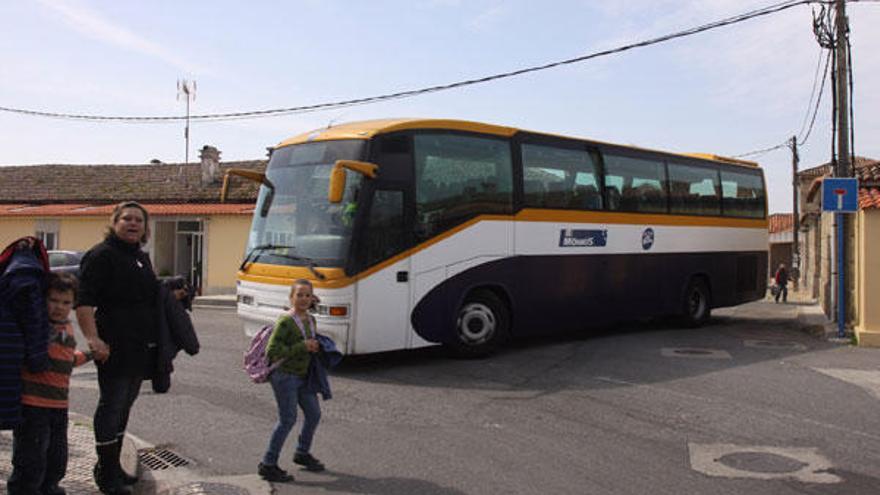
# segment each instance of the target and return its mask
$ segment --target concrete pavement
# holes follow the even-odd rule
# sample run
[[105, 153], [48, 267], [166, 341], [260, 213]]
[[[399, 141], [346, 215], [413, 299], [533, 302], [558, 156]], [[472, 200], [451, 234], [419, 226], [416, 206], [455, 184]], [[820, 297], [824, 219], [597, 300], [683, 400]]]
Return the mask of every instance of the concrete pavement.
[[[256, 474], [233, 476], [206, 476], [187, 468], [185, 459], [175, 458], [176, 454], [129, 435], [124, 443], [123, 460], [124, 467], [130, 472], [137, 471], [141, 479], [134, 489], [137, 494], [189, 495], [204, 494], [273, 494], [272, 486], [260, 479]], [[67, 476], [62, 483], [70, 495], [98, 494], [92, 480], [92, 468], [95, 462], [94, 442], [90, 418], [71, 414], [69, 434], [70, 456]], [[761, 305], [762, 315], [781, 322], [789, 321], [798, 328], [820, 338], [836, 337], [836, 326], [826, 320], [819, 307], [799, 294], [791, 292], [788, 303]], [[12, 438], [10, 432], [0, 432], [0, 479], [7, 479], [11, 471], [11, 454]], [[218, 306], [234, 307], [235, 301], [234, 296], [215, 296], [210, 299], [198, 298], [194, 304], [205, 306]], [[736, 314], [740, 311], [755, 311], [753, 306], [723, 310], [724, 314]]]

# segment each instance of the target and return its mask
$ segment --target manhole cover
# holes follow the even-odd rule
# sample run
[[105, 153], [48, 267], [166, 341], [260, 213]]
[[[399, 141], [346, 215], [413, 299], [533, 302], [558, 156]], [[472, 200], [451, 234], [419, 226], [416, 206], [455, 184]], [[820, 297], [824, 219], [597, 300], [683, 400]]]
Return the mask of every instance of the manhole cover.
[[162, 492], [162, 495], [199, 495], [203, 494], [208, 495], [251, 495], [248, 490], [238, 486], [222, 483], [200, 482], [196, 482], [174, 488]]
[[156, 471], [185, 466], [189, 465], [189, 461], [175, 453], [165, 448], [155, 448], [142, 450], [138, 452], [138, 457], [141, 464], [149, 470]]
[[790, 457], [770, 453], [756, 452], [738, 452], [725, 455], [718, 459], [718, 462], [732, 468], [746, 471], [764, 473], [792, 473], [800, 470], [809, 465]]

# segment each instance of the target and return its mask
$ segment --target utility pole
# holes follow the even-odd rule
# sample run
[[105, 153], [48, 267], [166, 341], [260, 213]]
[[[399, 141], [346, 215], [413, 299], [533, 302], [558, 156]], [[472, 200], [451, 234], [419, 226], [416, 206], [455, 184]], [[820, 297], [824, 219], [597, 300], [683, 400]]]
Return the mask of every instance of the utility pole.
[[185, 162], [188, 166], [189, 160], [189, 149], [190, 107], [191, 101], [195, 101], [196, 86], [196, 82], [184, 79], [178, 80], [177, 87], [177, 99], [180, 100], [182, 94], [186, 99], [186, 121], [184, 133], [185, 141]]
[[792, 136], [790, 143], [790, 148], [792, 152], [792, 181], [793, 195], [792, 248], [792, 257], [791, 270], [792, 274], [793, 290], [797, 291], [799, 286], [799, 280], [801, 271], [800, 266], [801, 262], [800, 258], [799, 239], [799, 188], [798, 171], [799, 159], [796, 136]]
[[[849, 140], [849, 112], [850, 104], [848, 92], [848, 22], [845, 10], [846, 0], [835, 0], [836, 15], [835, 20], [835, 33], [836, 83], [837, 133], [838, 155], [836, 177], [852, 177]], [[846, 235], [852, 227], [851, 223], [843, 213], [835, 213], [837, 226], [838, 288], [837, 294], [838, 312], [838, 337], [844, 337], [848, 306], [852, 303], [846, 296], [847, 292], [846, 261], [849, 243]]]

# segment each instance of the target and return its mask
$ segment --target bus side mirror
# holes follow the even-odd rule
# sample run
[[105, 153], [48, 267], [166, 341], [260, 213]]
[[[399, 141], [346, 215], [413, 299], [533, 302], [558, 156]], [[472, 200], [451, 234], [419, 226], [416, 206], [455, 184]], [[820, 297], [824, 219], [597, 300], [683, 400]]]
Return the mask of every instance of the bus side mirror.
[[346, 174], [345, 169], [335, 166], [331, 170], [328, 194], [328, 199], [330, 203], [337, 204], [342, 201], [346, 180]]
[[332, 168], [329, 181], [328, 196], [328, 201], [333, 204], [337, 204], [341, 202], [344, 193], [346, 180], [346, 169], [359, 173], [369, 178], [376, 178], [378, 175], [378, 165], [366, 162], [350, 160], [337, 160]]
[[225, 201], [228, 194], [229, 178], [232, 174], [253, 181], [258, 182], [265, 186], [270, 190], [261, 208], [260, 215], [264, 218], [268, 213], [268, 211], [274, 197], [275, 187], [273, 183], [268, 179], [264, 173], [246, 169], [239, 169], [231, 168], [226, 171], [223, 182], [220, 199], [221, 203]]

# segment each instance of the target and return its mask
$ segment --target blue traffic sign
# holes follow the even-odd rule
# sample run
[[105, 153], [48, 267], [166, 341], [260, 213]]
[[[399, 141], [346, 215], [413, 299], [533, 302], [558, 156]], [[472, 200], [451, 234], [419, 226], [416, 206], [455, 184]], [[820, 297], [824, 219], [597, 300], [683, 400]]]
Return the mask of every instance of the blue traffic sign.
[[858, 212], [858, 180], [855, 178], [824, 178], [822, 184], [822, 210], [827, 212], [850, 213]]

